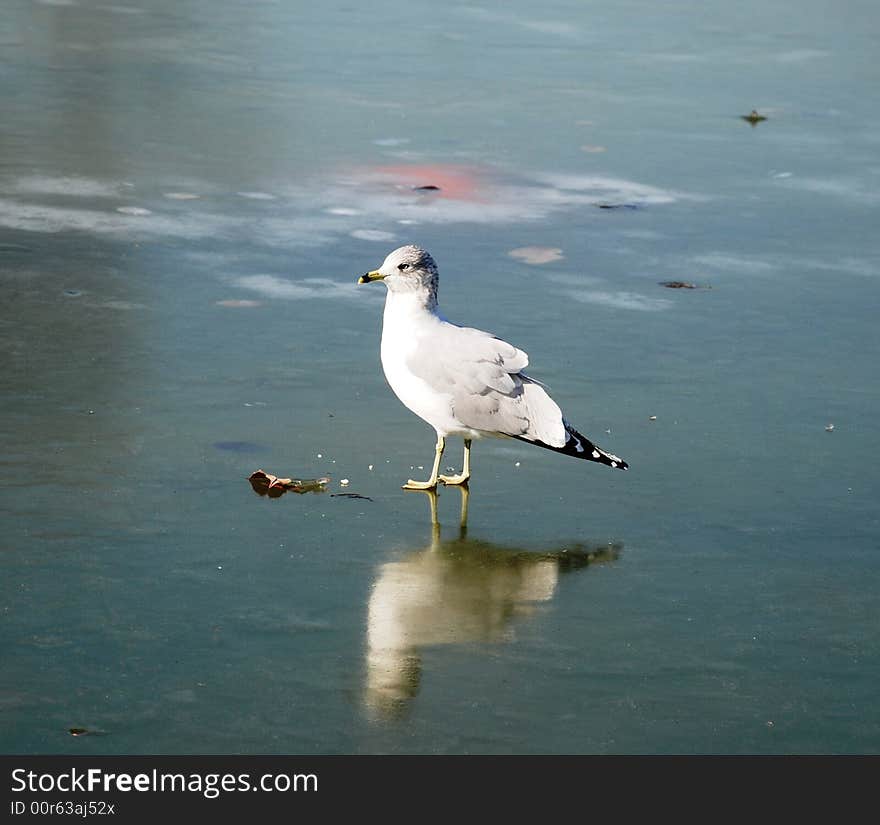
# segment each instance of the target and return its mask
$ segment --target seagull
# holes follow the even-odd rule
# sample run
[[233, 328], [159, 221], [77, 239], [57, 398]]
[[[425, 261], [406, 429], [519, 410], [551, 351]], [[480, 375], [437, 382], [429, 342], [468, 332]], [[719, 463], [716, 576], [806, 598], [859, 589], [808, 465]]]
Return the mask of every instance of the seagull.
[[[382, 281], [387, 288], [380, 352], [384, 373], [390, 387], [405, 406], [435, 429], [437, 436], [432, 472], [426, 481], [407, 480], [404, 490], [435, 490], [439, 482], [448, 485], [465, 485], [470, 477], [470, 453], [472, 440], [488, 436], [513, 438], [566, 455], [625, 470], [628, 462], [598, 447], [569, 424], [542, 384], [524, 373], [529, 358], [525, 352], [485, 331], [453, 324], [441, 314], [438, 304], [438, 268], [430, 253], [415, 245], [407, 245], [390, 252], [380, 268], [360, 276], [359, 285]], [[443, 475], [438, 472], [448, 436], [461, 436], [464, 440], [463, 469], [459, 475]]]

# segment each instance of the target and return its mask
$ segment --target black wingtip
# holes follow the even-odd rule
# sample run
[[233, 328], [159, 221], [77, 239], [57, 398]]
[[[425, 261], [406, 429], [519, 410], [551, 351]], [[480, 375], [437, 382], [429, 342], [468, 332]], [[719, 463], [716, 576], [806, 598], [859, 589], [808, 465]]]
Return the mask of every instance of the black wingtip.
[[566, 455], [603, 464], [612, 468], [624, 470], [629, 469], [629, 463], [619, 457], [600, 448], [580, 433], [566, 424], [566, 431], [569, 437], [563, 447], [555, 447], [538, 440], [532, 440], [516, 436], [520, 440]]

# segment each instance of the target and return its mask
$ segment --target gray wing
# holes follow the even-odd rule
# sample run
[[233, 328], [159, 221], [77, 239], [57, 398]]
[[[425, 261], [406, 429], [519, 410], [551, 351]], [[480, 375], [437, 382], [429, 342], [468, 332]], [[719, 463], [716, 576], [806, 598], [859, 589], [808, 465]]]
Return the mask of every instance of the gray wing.
[[521, 372], [528, 364], [528, 355], [514, 346], [485, 332], [444, 322], [432, 335], [421, 341], [406, 363], [410, 370], [437, 391], [451, 396], [455, 417], [467, 427], [492, 433], [542, 442], [553, 447], [562, 447], [568, 438], [560, 409], [541, 385]]

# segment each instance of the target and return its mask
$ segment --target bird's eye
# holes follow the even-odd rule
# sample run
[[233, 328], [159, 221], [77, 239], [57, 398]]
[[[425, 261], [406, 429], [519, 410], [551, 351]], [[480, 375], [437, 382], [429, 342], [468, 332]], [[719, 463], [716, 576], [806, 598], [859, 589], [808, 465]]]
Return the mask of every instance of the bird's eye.
[[402, 263], [397, 266], [399, 271], [404, 271], [408, 269], [410, 264], [406, 263]]

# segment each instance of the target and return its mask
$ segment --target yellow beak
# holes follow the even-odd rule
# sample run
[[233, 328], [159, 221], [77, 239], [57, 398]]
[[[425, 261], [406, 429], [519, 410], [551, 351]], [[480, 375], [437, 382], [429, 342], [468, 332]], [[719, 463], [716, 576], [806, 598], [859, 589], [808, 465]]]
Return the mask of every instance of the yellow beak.
[[372, 271], [366, 273], [359, 278], [357, 282], [359, 284], [364, 284], [379, 280], [382, 280], [386, 277], [381, 272], [377, 271]]

